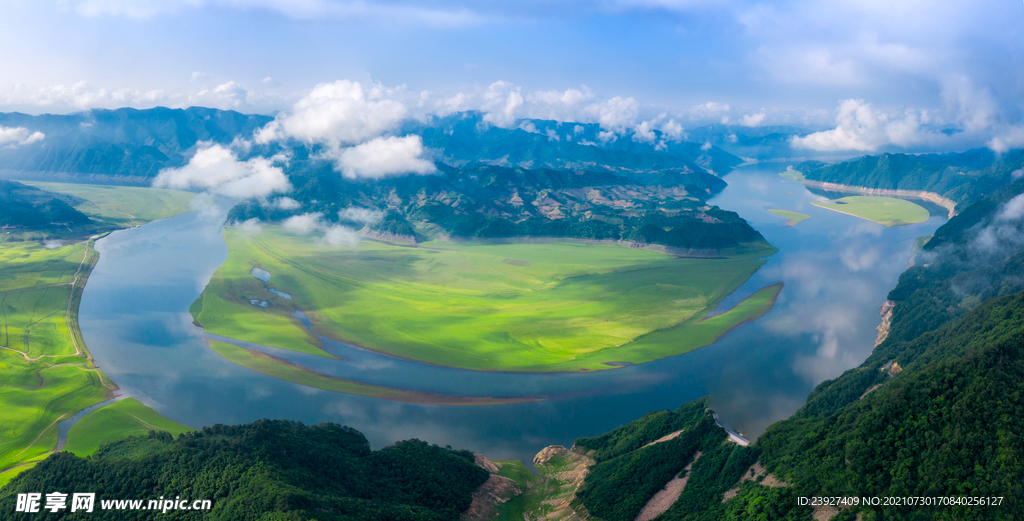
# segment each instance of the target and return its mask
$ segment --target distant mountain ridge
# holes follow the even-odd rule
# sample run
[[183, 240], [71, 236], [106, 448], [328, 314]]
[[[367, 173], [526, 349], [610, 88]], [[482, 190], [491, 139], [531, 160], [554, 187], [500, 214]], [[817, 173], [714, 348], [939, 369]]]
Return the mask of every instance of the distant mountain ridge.
[[[180, 167], [189, 161], [200, 141], [226, 145], [237, 139], [252, 139], [253, 133], [275, 118], [263, 115], [248, 115], [233, 111], [196, 107], [173, 109], [161, 107], [143, 110], [125, 108], [113, 110], [97, 109], [67, 115], [0, 113], [0, 126], [25, 128], [46, 135], [41, 140], [17, 146], [0, 148], [0, 174], [25, 176], [56, 175], [73, 180], [109, 180], [144, 184], [165, 168]], [[741, 163], [740, 159], [718, 148], [702, 149], [701, 144], [673, 141], [652, 130], [659, 142], [638, 142], [627, 136], [601, 140], [599, 125], [522, 119], [519, 128], [507, 129], [486, 124], [478, 112], [464, 112], [424, 121], [406, 120], [397, 133], [422, 135], [425, 145], [437, 154], [434, 160], [453, 166], [465, 166], [477, 163], [512, 166], [635, 172], [656, 169], [709, 169], [722, 173]], [[318, 153], [317, 145], [291, 142], [257, 147], [249, 153], [270, 155], [283, 150], [301, 159]], [[556, 140], [545, 134], [549, 130], [559, 129]]]
[[41, 174], [61, 174], [67, 178], [116, 180], [146, 184], [164, 168], [182, 166], [193, 155], [197, 143], [205, 141], [228, 145], [238, 136], [249, 135], [273, 119], [267, 116], [247, 115], [232, 111], [193, 107], [186, 109], [157, 108], [144, 110], [125, 108], [113, 110], [97, 109], [66, 115], [47, 114], [35, 116], [18, 113], [0, 113], [0, 127], [23, 127], [46, 134], [42, 140], [21, 146], [0, 148], [0, 172], [8, 176], [31, 177]]
[[965, 205], [993, 192], [1014, 179], [1013, 174], [1024, 165], [1024, 151], [1013, 151], [1002, 156], [997, 156], [986, 149], [978, 149], [961, 153], [912, 155], [887, 153], [834, 164], [812, 161], [802, 162], [792, 167], [809, 180], [821, 182], [880, 189], [922, 191], [933, 192], [953, 200], [959, 205]]

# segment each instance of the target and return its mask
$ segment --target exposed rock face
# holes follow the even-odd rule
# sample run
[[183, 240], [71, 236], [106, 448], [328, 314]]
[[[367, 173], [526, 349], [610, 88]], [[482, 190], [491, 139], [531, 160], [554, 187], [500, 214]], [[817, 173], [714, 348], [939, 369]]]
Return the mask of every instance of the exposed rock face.
[[523, 492], [522, 488], [512, 480], [492, 473], [487, 481], [474, 491], [470, 508], [460, 516], [461, 521], [482, 521], [490, 519], [497, 515], [498, 506]]
[[512, 498], [524, 492], [523, 488], [518, 485], [515, 481], [495, 474], [499, 471], [499, 466], [478, 453], [475, 457], [475, 464], [492, 474], [489, 479], [475, 490], [472, 496], [472, 502], [470, 506], [461, 516], [461, 521], [484, 521], [493, 518], [497, 513], [498, 506]]
[[549, 446], [542, 450], [532, 460], [546, 480], [544, 499], [539, 508], [526, 514], [527, 521], [553, 520], [564, 521], [579, 521], [590, 519], [590, 515], [582, 505], [574, 505], [577, 490], [582, 486], [591, 466], [595, 462], [591, 458], [576, 451], [567, 449], [563, 446]]
[[876, 347], [882, 343], [887, 338], [891, 326], [893, 310], [895, 306], [895, 302], [887, 299], [879, 309], [879, 313], [882, 317], [882, 322], [876, 329], [878, 333], [875, 344]]

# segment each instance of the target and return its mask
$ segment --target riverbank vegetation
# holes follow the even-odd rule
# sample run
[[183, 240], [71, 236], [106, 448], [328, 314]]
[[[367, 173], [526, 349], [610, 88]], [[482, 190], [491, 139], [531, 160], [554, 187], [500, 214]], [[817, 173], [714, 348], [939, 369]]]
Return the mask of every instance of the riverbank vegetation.
[[150, 431], [167, 432], [174, 436], [195, 430], [163, 417], [134, 398], [125, 398], [91, 412], [81, 419], [70, 429], [64, 450], [83, 457], [93, 454], [103, 445], [133, 436], [145, 437]]
[[810, 204], [815, 206], [872, 221], [888, 227], [915, 224], [927, 221], [930, 213], [925, 208], [906, 200], [889, 197], [875, 196], [849, 196], [826, 203], [814, 201]]
[[[28, 240], [38, 234], [50, 234], [53, 227], [48, 222], [35, 228], [29, 226], [14, 228], [17, 240], [7, 240], [0, 248], [0, 403], [5, 404], [0, 410], [0, 485], [53, 452], [58, 440], [58, 423], [84, 408], [105, 401], [117, 387], [93, 365], [78, 328], [78, 307], [89, 273], [98, 259], [93, 239], [69, 245]], [[134, 213], [133, 223], [173, 211], [188, 212], [192, 194], [164, 191], [147, 194], [147, 189], [91, 186], [78, 190], [76, 185], [50, 185], [43, 191], [23, 185], [15, 191], [38, 199], [43, 194], [63, 193], [74, 207], [84, 209], [90, 231], [103, 233], [128, 222], [103, 215], [101, 210], [121, 209]], [[106, 190], [105, 202], [92, 194]]]
[[436, 405], [448, 405], [471, 406], [508, 404], [536, 401], [532, 398], [516, 398], [504, 399], [500, 398], [447, 396], [388, 388], [364, 384], [319, 373], [261, 352], [218, 341], [208, 341], [212, 349], [226, 359], [260, 373], [276, 378], [310, 387], [332, 391], [409, 403]]
[[767, 211], [783, 218], [787, 219], [787, 226], [794, 226], [799, 223], [811, 218], [811, 216], [803, 213], [787, 210], [769, 208]]
[[[17, 494], [37, 491], [96, 492], [96, 510], [87, 517], [102, 520], [124, 519], [124, 511], [99, 509], [102, 500], [175, 498], [212, 501], [212, 508], [203, 518], [224, 520], [259, 519], [342, 521], [396, 520], [433, 521], [457, 519], [471, 504], [473, 491], [488, 479], [488, 472], [474, 465], [474, 455], [468, 451], [452, 450], [410, 439], [373, 452], [364, 436], [353, 429], [334, 424], [307, 426], [296, 422], [263, 420], [247, 425], [231, 426], [217, 425], [173, 437], [167, 432], [153, 432], [106, 445], [87, 459], [65, 452], [53, 455], [0, 490], [0, 509], [13, 513]], [[45, 521], [66, 513], [52, 514], [44, 511], [36, 516]], [[170, 518], [191, 519], [186, 512], [176, 512]]]
[[[319, 341], [293, 314], [298, 310], [308, 316], [317, 334], [395, 356], [449, 366], [483, 370], [543, 371], [601, 370], [616, 362], [640, 363], [681, 353], [706, 345], [737, 325], [769, 310], [779, 287], [766, 288], [726, 313], [704, 320], [724, 298], [745, 282], [775, 250], [769, 247], [718, 258], [680, 258], [656, 252], [613, 245], [560, 242], [544, 244], [494, 244], [432, 241], [414, 248], [364, 241], [351, 248], [332, 248], [267, 225], [259, 235], [244, 235], [237, 227], [224, 230], [230, 257], [217, 271], [192, 311], [196, 321], [212, 333], [260, 344], [306, 352], [317, 352]], [[270, 272], [273, 279], [266, 283], [249, 274], [255, 266]], [[289, 294], [292, 300], [269, 292], [270, 288]], [[249, 301], [269, 302], [266, 308]]]

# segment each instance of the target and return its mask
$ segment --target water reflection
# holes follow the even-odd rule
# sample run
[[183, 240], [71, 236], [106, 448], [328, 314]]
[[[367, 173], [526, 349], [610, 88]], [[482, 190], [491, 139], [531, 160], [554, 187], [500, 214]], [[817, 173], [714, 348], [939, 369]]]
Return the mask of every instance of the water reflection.
[[[543, 402], [485, 407], [452, 407], [405, 404], [324, 391], [277, 380], [229, 362], [210, 350], [187, 310], [227, 255], [219, 227], [230, 201], [189, 214], [114, 233], [96, 244], [102, 256], [84, 293], [80, 318], [85, 341], [103, 370], [129, 394], [173, 420], [196, 427], [218, 423], [240, 423], [266, 417], [292, 419], [310, 423], [331, 421], [350, 425], [365, 433], [375, 447], [412, 437], [474, 450], [495, 458], [529, 459], [546, 444], [571, 444], [574, 438], [602, 433], [654, 410], [666, 409], [710, 393], [723, 423], [751, 437], [797, 409], [815, 384], [861, 362], [873, 348], [878, 309], [906, 266], [915, 237], [931, 234], [944, 220], [940, 216], [918, 225], [889, 228], [810, 205], [818, 197], [771, 171], [737, 171], [725, 177], [730, 186], [711, 203], [739, 213], [781, 251], [721, 306], [727, 310], [762, 287], [782, 281], [786, 284], [774, 308], [760, 320], [741, 326], [711, 346], [674, 358], [592, 374], [533, 375], [477, 372], [438, 367], [387, 357], [335, 342], [325, 342], [328, 349], [346, 360], [335, 364], [287, 351], [273, 354], [333, 375], [379, 385], [473, 396], [543, 394], [553, 398]], [[791, 209], [813, 217], [791, 228], [765, 208]]]

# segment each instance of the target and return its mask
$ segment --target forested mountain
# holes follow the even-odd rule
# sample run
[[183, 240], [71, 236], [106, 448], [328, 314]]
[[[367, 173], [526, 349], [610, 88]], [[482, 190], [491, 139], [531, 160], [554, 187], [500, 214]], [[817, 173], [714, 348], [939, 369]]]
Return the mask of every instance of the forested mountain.
[[12, 181], [0, 180], [0, 226], [18, 229], [47, 229], [65, 225], [53, 223], [65, 223], [69, 225], [87, 224], [91, 219], [71, 206], [77, 202], [70, 196], [48, 192], [35, 187]]
[[1014, 151], [998, 157], [986, 149], [954, 154], [925, 154], [916, 156], [903, 154], [884, 154], [877, 156], [865, 156], [859, 159], [835, 164], [828, 164], [816, 161], [809, 161], [798, 164], [793, 167], [809, 180], [822, 182], [881, 189], [923, 191], [933, 192], [953, 200], [959, 206], [967, 204], [987, 195], [1014, 179], [1014, 173], [1024, 166], [1024, 151]]
[[724, 181], [701, 170], [669, 170], [620, 173], [513, 168], [479, 165], [459, 169], [440, 165], [439, 175], [399, 177], [370, 182], [346, 179], [332, 173], [330, 163], [311, 161], [304, 167], [294, 167], [289, 177], [296, 189], [289, 195], [300, 203], [301, 209], [282, 210], [280, 205], [253, 200], [239, 204], [229, 213], [229, 219], [240, 221], [251, 219], [280, 220], [296, 213], [317, 211], [326, 219], [362, 229], [364, 223], [348, 221], [341, 212], [349, 206], [387, 210], [386, 220], [369, 227], [404, 237], [408, 241], [439, 233], [456, 238], [504, 239], [516, 237], [565, 237], [582, 239], [628, 241], [638, 245], [656, 244], [685, 249], [723, 249], [751, 243], [763, 244], [763, 237], [733, 212], [706, 205], [705, 200], [725, 187]]
[[[58, 453], [19, 476], [0, 492], [0, 506], [6, 519], [61, 519], [69, 517], [67, 511], [14, 514], [17, 493], [96, 492], [95, 512], [77, 515], [94, 520], [163, 519], [356, 521], [361, 520], [454, 520], [470, 506], [472, 492], [488, 479], [488, 473], [474, 464], [474, 454], [409, 440], [372, 452], [364, 435], [350, 428], [329, 424], [306, 426], [296, 422], [264, 420], [237, 426], [217, 425], [173, 438], [168, 434], [151, 432], [148, 437], [128, 439], [105, 446], [87, 460], [66, 452]], [[103, 499], [161, 499], [213, 500], [213, 509], [208, 512], [170, 511], [162, 514], [144, 510], [103, 510], [100, 506]]]
[[444, 163], [454, 166], [462, 166], [478, 162], [502, 166], [620, 172], [635, 172], [666, 169], [706, 169], [721, 174], [742, 163], [741, 159], [717, 147], [706, 147], [703, 142], [692, 142], [680, 137], [673, 138], [653, 129], [648, 139], [635, 134], [620, 136], [613, 133], [604, 133], [600, 125], [532, 119], [522, 120], [516, 128], [506, 129], [487, 125], [479, 112], [463, 112], [440, 118], [430, 118], [425, 122], [410, 121], [403, 130], [423, 136], [425, 145], [441, 152]]
[[0, 113], [0, 126], [26, 129], [30, 132], [43, 132], [43, 139], [13, 147], [0, 147], [0, 174], [22, 178], [43, 174], [87, 181], [91, 179], [130, 181], [145, 185], [164, 168], [182, 166], [191, 157], [198, 142], [207, 141], [223, 144], [231, 143], [238, 136], [248, 136], [274, 118], [268, 116], [246, 115], [233, 111], [192, 107], [187, 109], [158, 108], [143, 110], [127, 108], [112, 110], [97, 109], [66, 115], [47, 114], [35, 116], [18, 113]]

